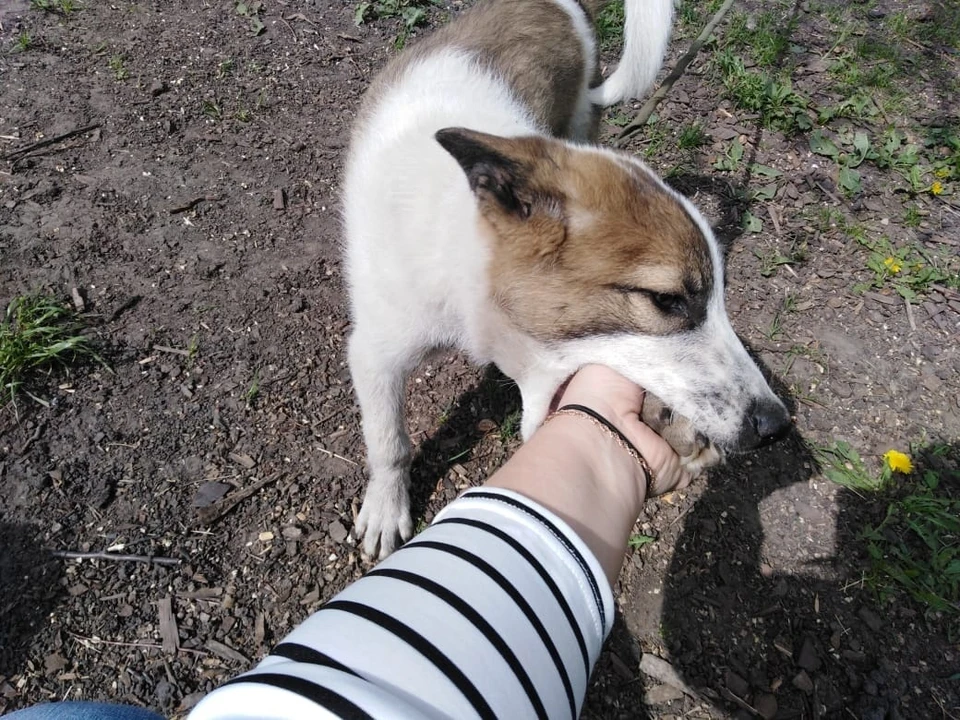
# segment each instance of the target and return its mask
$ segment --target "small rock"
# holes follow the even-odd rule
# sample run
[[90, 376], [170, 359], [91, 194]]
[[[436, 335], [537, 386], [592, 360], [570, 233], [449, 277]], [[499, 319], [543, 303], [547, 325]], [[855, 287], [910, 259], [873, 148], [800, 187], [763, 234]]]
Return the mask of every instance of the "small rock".
[[821, 662], [818, 656], [814, 642], [809, 636], [804, 641], [798, 656], [797, 661], [798, 666], [811, 672], [818, 670], [821, 666]]
[[768, 693], [764, 693], [755, 697], [753, 705], [755, 710], [766, 720], [771, 720], [777, 715], [778, 709], [778, 704], [775, 696]]
[[297, 540], [301, 537], [303, 532], [301, 528], [294, 526], [291, 526], [283, 528], [282, 533], [283, 537], [289, 540]]
[[346, 529], [340, 521], [334, 521], [328, 526], [327, 531], [330, 538], [336, 543], [342, 543], [347, 537], [348, 533]]
[[284, 210], [286, 207], [286, 198], [284, 190], [282, 188], [278, 188], [274, 190], [273, 201], [273, 208], [277, 210]]
[[288, 307], [288, 312], [293, 313], [297, 313], [301, 312], [305, 309], [306, 305], [305, 300], [301, 297], [296, 297], [290, 304]]
[[164, 707], [170, 704], [173, 698], [174, 689], [171, 683], [166, 680], [162, 680], [156, 684], [155, 693], [158, 704]]
[[742, 699], [749, 693], [749, 685], [746, 680], [736, 673], [728, 670], [725, 675], [725, 684], [729, 690]]
[[168, 90], [167, 84], [161, 80], [157, 79], [150, 84], [149, 88], [149, 92], [151, 96], [156, 97], [162, 94]]
[[879, 632], [882, 627], [882, 621], [878, 615], [867, 607], [861, 607], [857, 614], [863, 622], [874, 632]]
[[52, 674], [60, 671], [66, 667], [67, 663], [66, 659], [56, 653], [54, 653], [47, 656], [44, 661], [45, 669], [48, 674]]
[[942, 350], [939, 346], [927, 344], [922, 346], [921, 353], [926, 360], [933, 361], [941, 354]]
[[274, 540], [274, 534], [270, 531], [265, 531], [258, 534], [258, 539], [262, 542], [268, 542]]
[[662, 684], [654, 687], [646, 693], [645, 698], [646, 703], [652, 705], [660, 705], [672, 702], [683, 698], [683, 692], [679, 689], [668, 684]]
[[805, 693], [812, 693], [814, 688], [813, 683], [806, 671], [802, 670], [793, 678], [792, 682], [793, 686]]
[[886, 16], [886, 11], [880, 8], [874, 7], [867, 10], [867, 17], [871, 19], [881, 19]]
[[212, 505], [222, 498], [233, 486], [227, 483], [211, 482], [204, 482], [198, 487], [193, 500], [193, 508], [203, 508]]
[[494, 431], [497, 427], [497, 423], [490, 419], [481, 419], [477, 424], [477, 431], [484, 434]]

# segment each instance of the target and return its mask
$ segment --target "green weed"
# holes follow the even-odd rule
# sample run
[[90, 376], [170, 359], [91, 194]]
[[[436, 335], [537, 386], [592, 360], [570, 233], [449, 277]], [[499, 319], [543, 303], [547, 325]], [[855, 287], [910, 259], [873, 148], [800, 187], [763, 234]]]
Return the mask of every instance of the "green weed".
[[441, 0], [372, 0], [359, 3], [355, 8], [354, 17], [355, 24], [359, 26], [368, 21], [386, 19], [400, 19], [401, 23], [400, 31], [394, 40], [394, 47], [398, 50], [405, 46], [406, 41], [413, 30], [426, 22], [427, 18], [426, 8], [432, 5], [439, 6]]
[[630, 536], [628, 540], [628, 546], [631, 548], [638, 548], [655, 542], [657, 537], [639, 533]]
[[857, 238], [858, 242], [870, 251], [867, 261], [867, 266], [873, 273], [873, 278], [869, 282], [856, 284], [853, 288], [855, 292], [862, 292], [871, 288], [880, 288], [889, 285], [903, 298], [913, 301], [929, 290], [931, 285], [941, 283], [954, 287], [960, 287], [960, 260], [956, 257], [940, 257], [930, 254], [920, 246], [906, 245], [896, 249], [885, 235], [877, 239]]
[[790, 246], [786, 254], [781, 253], [778, 249], [774, 248], [767, 251], [753, 250], [754, 254], [760, 263], [760, 272], [763, 277], [772, 277], [776, 274], [780, 266], [802, 264], [808, 257], [808, 246], [806, 241], [794, 241]]
[[760, 114], [762, 127], [793, 133], [812, 129], [813, 121], [808, 111], [810, 101], [793, 90], [789, 77], [776, 77], [759, 70], [747, 69], [741, 59], [727, 48], [716, 54], [713, 63], [720, 76], [726, 96], [742, 109]]
[[717, 158], [713, 166], [716, 170], [735, 172], [739, 169], [744, 156], [744, 146], [737, 137], [733, 141], [725, 151], [723, 156]]
[[707, 144], [709, 138], [702, 124], [698, 122], [693, 122], [682, 127], [677, 138], [677, 147], [681, 150], [695, 150]]
[[[901, 484], [900, 495], [890, 500], [883, 520], [877, 525], [864, 530], [860, 537], [865, 543], [871, 566], [868, 581], [884, 602], [901, 592], [905, 592], [930, 610], [950, 616], [954, 631], [960, 630], [960, 500], [955, 493], [955, 483], [944, 482], [940, 472], [930, 469], [910, 475]], [[932, 455], [949, 453], [948, 445], [929, 449]]]
[[220, 105], [215, 100], [203, 100], [201, 106], [201, 112], [213, 121], [218, 122], [223, 119], [223, 111]]
[[776, 310], [772, 319], [770, 325], [765, 334], [771, 341], [775, 341], [781, 338], [784, 333], [784, 323], [787, 315], [795, 311], [796, 305], [796, 295], [792, 293], [788, 293], [781, 302], [780, 306]]
[[520, 426], [522, 415], [522, 410], [514, 410], [505, 417], [500, 426], [499, 435], [502, 442], [508, 442], [516, 439], [519, 435]]
[[254, 36], [258, 36], [265, 32], [266, 28], [259, 15], [262, 9], [262, 2], [259, 0], [239, 0], [236, 4], [235, 10], [238, 15], [248, 19], [250, 26], [250, 33]]
[[243, 398], [249, 408], [251, 407], [258, 397], [260, 393], [260, 375], [259, 370], [256, 370], [250, 385], [244, 394]]
[[736, 13], [732, 15], [725, 36], [725, 46], [748, 52], [757, 65], [767, 67], [776, 64], [785, 54], [789, 46], [789, 38], [796, 26], [796, 19], [786, 24], [781, 14], [769, 11], [765, 11], [755, 15], [749, 15], [745, 13]]
[[844, 441], [837, 441], [830, 445], [822, 447], [812, 447], [814, 454], [821, 466], [823, 475], [831, 481], [841, 486], [859, 493], [864, 492], [875, 492], [883, 489], [886, 479], [881, 475], [875, 475], [869, 472], [859, 454], [850, 444]]
[[31, 0], [31, 8], [35, 10], [54, 13], [66, 16], [81, 8], [81, 4], [73, 0]]
[[115, 80], [122, 81], [128, 77], [128, 71], [125, 66], [124, 58], [120, 55], [114, 55], [108, 60], [108, 65], [114, 76]]
[[0, 324], [0, 389], [11, 402], [22, 388], [32, 373], [50, 368], [55, 365], [66, 366], [79, 359], [85, 358], [99, 359], [90, 346], [89, 338], [81, 333], [83, 326], [74, 312], [48, 295], [33, 294], [17, 297], [10, 303]]
[[26, 31], [22, 31], [17, 37], [14, 44], [13, 51], [16, 52], [26, 52], [31, 48], [33, 43], [31, 35]]

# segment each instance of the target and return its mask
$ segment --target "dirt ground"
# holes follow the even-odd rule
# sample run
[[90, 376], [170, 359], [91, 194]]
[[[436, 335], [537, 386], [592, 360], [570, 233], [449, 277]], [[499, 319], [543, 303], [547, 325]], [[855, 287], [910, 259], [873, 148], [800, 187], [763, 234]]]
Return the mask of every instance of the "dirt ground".
[[[0, 714], [43, 700], [91, 698], [134, 703], [177, 717], [225, 679], [245, 669], [365, 568], [350, 533], [363, 486], [363, 450], [344, 350], [348, 321], [339, 250], [338, 185], [348, 133], [362, 91], [393, 50], [398, 21], [383, 19], [355, 26], [353, 4], [326, 0], [265, 0], [241, 8], [234, 1], [143, 3], [89, 1], [69, 13], [42, 12], [24, 0], [5, 0], [0, 15], [0, 302], [41, 287], [68, 299], [76, 288], [103, 359], [34, 386], [49, 408], [28, 400], [0, 409]], [[630, 145], [705, 209], [729, 248], [729, 311], [734, 325], [762, 361], [796, 415], [796, 432], [783, 443], [735, 460], [689, 491], [650, 503], [637, 531], [657, 540], [631, 551], [616, 591], [621, 618], [594, 675], [583, 718], [960, 718], [960, 647], [945, 618], [901, 598], [882, 604], [866, 582], [860, 530], [882, 518], [885, 505], [825, 480], [810, 448], [848, 440], [874, 469], [886, 449], [934, 442], [942, 451], [914, 457], [956, 487], [960, 427], [960, 295], [941, 282], [910, 306], [888, 288], [853, 289], [873, 276], [864, 245], [850, 240], [851, 227], [955, 261], [960, 240], [957, 196], [899, 192], [890, 175], [864, 163], [861, 190], [843, 194], [823, 158], [810, 152], [808, 137], [764, 128], [757, 115], [733, 106], [710, 73], [708, 47], [657, 110], [657, 122]], [[516, 445], [517, 392], [501, 377], [449, 356], [418, 371], [409, 393], [418, 518], [427, 523], [436, 509], [501, 464]], [[851, 6], [833, 1], [787, 5], [794, 86], [821, 103], [834, 98], [822, 60], [843, 42], [827, 9], [870, 23], [910, 6], [892, 0]], [[884, 118], [890, 126], [958, 125], [958, 53], [911, 40], [907, 116]], [[175, 565], [55, 558], [49, 551], [109, 551], [181, 561]], [[692, 150], [677, 147], [677, 131], [693, 119], [703, 124], [707, 142]], [[736, 138], [752, 165], [719, 170]], [[684, 52], [697, 30], [680, 24], [670, 61]], [[607, 140], [634, 110], [626, 106], [608, 114]], [[683, 682], [648, 669], [651, 657], [668, 662]], [[755, 192], [770, 182], [755, 167], [779, 170], [772, 197]], [[430, 12], [434, 23], [461, 9], [456, 2]]]

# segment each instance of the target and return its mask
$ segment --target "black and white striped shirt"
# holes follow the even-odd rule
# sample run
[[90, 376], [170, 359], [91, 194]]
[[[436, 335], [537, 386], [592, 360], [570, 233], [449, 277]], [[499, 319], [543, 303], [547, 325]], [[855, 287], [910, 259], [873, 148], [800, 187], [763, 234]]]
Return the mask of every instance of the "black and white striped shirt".
[[564, 522], [539, 505], [513, 492], [480, 488], [469, 491], [442, 511], [431, 526], [304, 621], [253, 670], [236, 678], [200, 701], [188, 720], [288, 719], [323, 718], [362, 719], [577, 718], [590, 674], [614, 619], [613, 595], [598, 562], [577, 535]]

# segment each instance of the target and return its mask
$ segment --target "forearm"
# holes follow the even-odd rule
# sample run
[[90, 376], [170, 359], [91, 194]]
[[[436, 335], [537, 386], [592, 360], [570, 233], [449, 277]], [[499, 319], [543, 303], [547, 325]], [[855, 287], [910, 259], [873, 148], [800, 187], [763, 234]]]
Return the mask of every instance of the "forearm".
[[644, 502], [645, 478], [633, 459], [606, 434], [585, 418], [562, 415], [550, 420], [497, 472], [487, 481], [486, 486], [508, 489], [528, 497], [562, 518], [579, 536], [599, 561], [612, 587], [618, 576], [629, 535]]

